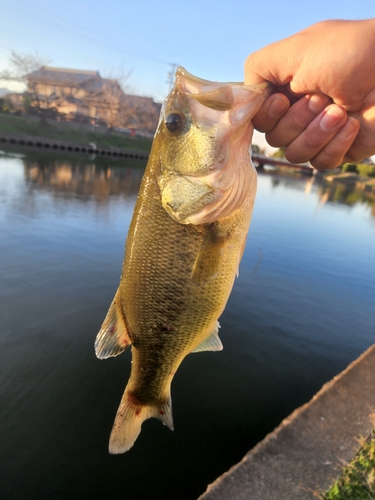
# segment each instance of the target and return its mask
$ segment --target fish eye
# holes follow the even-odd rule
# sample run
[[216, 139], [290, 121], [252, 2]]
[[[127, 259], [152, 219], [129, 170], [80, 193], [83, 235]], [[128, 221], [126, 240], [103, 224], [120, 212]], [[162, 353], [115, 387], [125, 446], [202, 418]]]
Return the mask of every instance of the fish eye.
[[182, 129], [185, 123], [185, 117], [181, 114], [176, 112], [172, 112], [166, 116], [165, 123], [165, 124], [167, 128], [170, 132], [176, 132]]

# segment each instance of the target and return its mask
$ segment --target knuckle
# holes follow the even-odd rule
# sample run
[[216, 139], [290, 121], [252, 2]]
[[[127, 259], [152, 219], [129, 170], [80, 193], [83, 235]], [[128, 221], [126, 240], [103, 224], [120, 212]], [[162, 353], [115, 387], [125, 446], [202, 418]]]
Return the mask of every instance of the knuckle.
[[363, 159], [363, 156], [358, 155], [360, 154], [355, 154], [352, 149], [349, 149], [349, 151], [347, 151], [344, 158], [348, 161], [351, 162], [358, 162]]
[[337, 167], [342, 164], [344, 156], [344, 152], [336, 148], [329, 148], [326, 150], [322, 150], [320, 153], [310, 160], [312, 166], [319, 170], [328, 170], [333, 169]]
[[290, 131], [298, 132], [300, 133], [304, 130], [306, 129], [307, 122], [303, 115], [299, 113], [295, 113], [295, 112], [291, 110], [289, 115], [288, 118], [288, 125], [287, 125]]
[[298, 152], [285, 150], [285, 158], [291, 163], [303, 163], [309, 160], [309, 158], [305, 155], [299, 154]]
[[347, 138], [342, 138], [338, 133], [316, 156], [311, 162], [317, 169], [331, 169], [336, 167], [345, 162], [358, 162], [361, 158], [355, 147], [350, 147]]
[[259, 124], [254, 124], [256, 130], [262, 133], [268, 133], [271, 129], [271, 127], [261, 123]]
[[318, 170], [329, 170], [333, 169], [341, 164], [340, 160], [336, 161], [328, 160], [329, 159], [324, 160], [318, 157], [317, 157], [310, 160], [311, 165]]
[[272, 131], [275, 126], [275, 123], [271, 120], [264, 114], [262, 110], [261, 109], [253, 120], [253, 124], [255, 129], [263, 133], [267, 133], [271, 131]]
[[320, 142], [312, 139], [307, 135], [305, 136], [300, 136], [299, 140], [292, 142], [286, 150], [285, 156], [289, 162], [296, 163], [302, 163], [308, 161], [312, 158], [315, 158], [325, 145]]
[[311, 133], [302, 134], [301, 137], [302, 143], [303, 143], [301, 147], [305, 148], [307, 150], [311, 150], [316, 151], [322, 149], [324, 146], [324, 141], [320, 135], [309, 132]]
[[245, 61], [244, 65], [245, 71], [247, 71], [251, 70], [252, 66], [253, 66], [254, 54], [249, 54], [251, 55], [248, 55]]
[[285, 140], [284, 142], [282, 139], [283, 138], [278, 137], [277, 134], [273, 134], [271, 131], [270, 133], [266, 133], [266, 139], [268, 143], [271, 147], [282, 147], [286, 146]]

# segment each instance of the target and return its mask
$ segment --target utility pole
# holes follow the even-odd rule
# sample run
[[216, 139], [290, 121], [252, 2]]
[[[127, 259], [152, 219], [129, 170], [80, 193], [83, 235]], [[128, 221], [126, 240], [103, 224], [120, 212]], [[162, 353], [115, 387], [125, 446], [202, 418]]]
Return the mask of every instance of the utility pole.
[[170, 91], [173, 85], [174, 79], [175, 71], [178, 66], [178, 64], [174, 63], [169, 63], [170, 69], [171, 70], [167, 72], [167, 82], [169, 86], [169, 91]]

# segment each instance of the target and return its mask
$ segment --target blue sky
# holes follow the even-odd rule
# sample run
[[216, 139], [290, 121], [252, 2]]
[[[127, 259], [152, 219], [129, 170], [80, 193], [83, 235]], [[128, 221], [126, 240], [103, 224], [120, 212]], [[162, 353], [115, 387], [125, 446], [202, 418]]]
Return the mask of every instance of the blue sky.
[[151, 96], [160, 102], [168, 92], [167, 74], [170, 69], [169, 63], [181, 64], [189, 71], [203, 78], [225, 81], [243, 81], [243, 64], [247, 55], [263, 46], [292, 34], [317, 21], [330, 18], [359, 19], [375, 17], [375, 0], [266, 0], [250, 1], [190, 0], [186, 2], [165, 0], [109, 0], [105, 1], [71, 0], [1, 0], [0, 70], [6, 68], [10, 50], [21, 52], [36, 52], [51, 59], [51, 66], [81, 69], [99, 70], [103, 77], [132, 71], [128, 81], [135, 93]]
[[[0, 70], [7, 68], [11, 50], [21, 53], [34, 52], [51, 60], [50, 66], [75, 69], [98, 70], [103, 77], [113, 77], [131, 72], [128, 92], [152, 97], [160, 103], [168, 92], [167, 75], [171, 68], [170, 63], [182, 65], [190, 72], [200, 77], [217, 81], [243, 81], [243, 65], [247, 55], [270, 43], [286, 37], [316, 22], [326, 19], [363, 19], [375, 17], [375, 0], [242, 0], [191, 0], [187, 1], [155, 0], [63, 0], [2, 0], [0, 5], [1, 25], [0, 48]], [[253, 140], [261, 146], [266, 145], [262, 136], [258, 134]], [[0, 87], [6, 86], [1, 80]]]

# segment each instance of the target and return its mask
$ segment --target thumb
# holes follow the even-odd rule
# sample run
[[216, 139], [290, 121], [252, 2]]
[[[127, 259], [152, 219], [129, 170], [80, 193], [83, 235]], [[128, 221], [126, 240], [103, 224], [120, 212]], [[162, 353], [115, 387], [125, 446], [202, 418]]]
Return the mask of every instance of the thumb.
[[289, 38], [269, 45], [260, 50], [249, 55], [245, 62], [244, 70], [245, 74], [244, 83], [248, 85], [261, 83], [268, 80], [276, 86], [281, 86], [289, 84], [293, 78], [295, 69], [298, 65], [294, 51], [289, 42]]
[[272, 81], [267, 78], [268, 70], [264, 67], [269, 65], [267, 61], [266, 65], [260, 63], [262, 57], [259, 57], [259, 54], [263, 50], [250, 54], [247, 58], [245, 62], [244, 69], [244, 85], [256, 85], [262, 83], [266, 81]]

